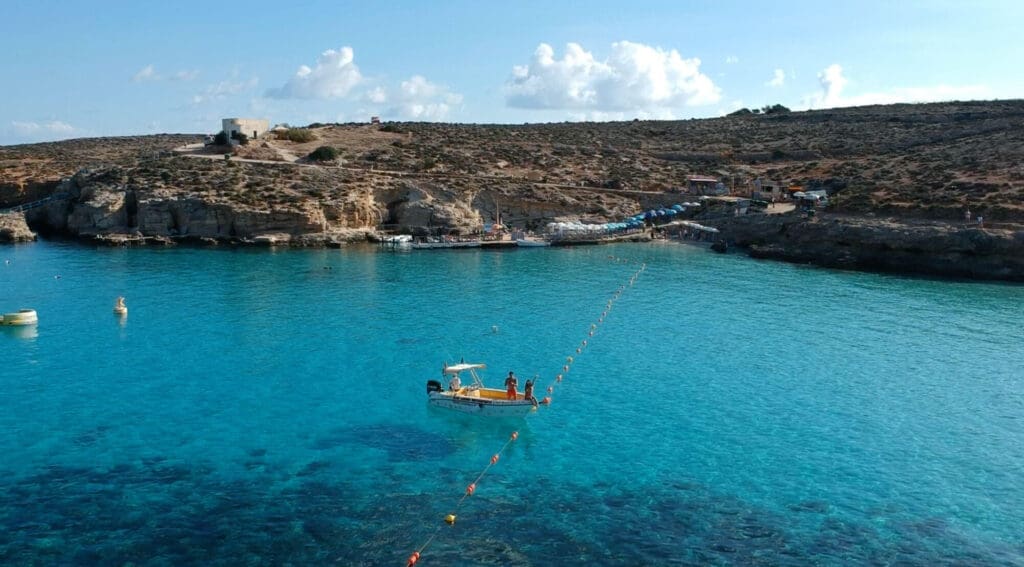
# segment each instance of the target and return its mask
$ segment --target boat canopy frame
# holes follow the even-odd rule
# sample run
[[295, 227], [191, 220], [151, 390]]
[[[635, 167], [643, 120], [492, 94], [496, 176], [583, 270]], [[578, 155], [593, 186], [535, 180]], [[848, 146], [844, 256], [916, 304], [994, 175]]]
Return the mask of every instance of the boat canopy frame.
[[449, 365], [445, 364], [442, 371], [443, 376], [456, 376], [463, 372], [468, 372], [472, 378], [473, 382], [471, 389], [480, 388], [485, 387], [476, 371], [479, 369], [485, 369], [486, 365], [482, 363], [458, 363], [460, 364]]

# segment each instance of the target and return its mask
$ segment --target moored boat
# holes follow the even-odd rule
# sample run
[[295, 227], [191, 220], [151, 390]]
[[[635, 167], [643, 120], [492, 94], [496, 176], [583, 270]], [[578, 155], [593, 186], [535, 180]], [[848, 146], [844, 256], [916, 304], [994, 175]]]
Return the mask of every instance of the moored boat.
[[477, 248], [481, 247], [481, 241], [478, 239], [472, 239], [464, 240], [449, 238], [431, 239], [415, 241], [410, 244], [413, 249], [442, 249], [465, 248]]
[[517, 246], [522, 247], [543, 247], [550, 246], [551, 242], [547, 240], [538, 239], [532, 238], [522, 238], [516, 240]]
[[[506, 390], [485, 387], [476, 371], [486, 368], [486, 364], [476, 363], [461, 363], [443, 367], [442, 374], [449, 381], [447, 389], [439, 380], [427, 380], [428, 401], [431, 405], [442, 408], [451, 409], [462, 412], [497, 417], [523, 417], [536, 407], [536, 401], [526, 399], [524, 393], [516, 391], [515, 399], [509, 399]], [[472, 383], [463, 386], [461, 377], [464, 373], [472, 378]]]
[[31, 309], [22, 309], [18, 311], [10, 313], [6, 313], [0, 316], [0, 325], [9, 326], [21, 326], [34, 325], [38, 323], [38, 319], [36, 311]]

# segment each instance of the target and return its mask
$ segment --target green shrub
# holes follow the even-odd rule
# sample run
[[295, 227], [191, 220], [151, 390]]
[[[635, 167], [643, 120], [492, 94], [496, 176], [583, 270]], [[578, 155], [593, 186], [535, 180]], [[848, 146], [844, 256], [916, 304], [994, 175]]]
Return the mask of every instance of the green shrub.
[[221, 130], [214, 138], [214, 145], [222, 146], [226, 146], [230, 144], [229, 138], [227, 133]]
[[762, 108], [763, 114], [770, 114], [787, 113], [791, 112], [790, 109], [780, 104], [773, 104], [775, 105], [766, 106]]
[[321, 146], [316, 149], [307, 156], [310, 161], [334, 161], [339, 157], [340, 153], [338, 149], [330, 146]]
[[317, 139], [316, 135], [313, 132], [306, 128], [290, 128], [283, 131], [278, 131], [275, 135], [277, 139], [286, 140], [298, 143], [305, 143], [313, 141]]

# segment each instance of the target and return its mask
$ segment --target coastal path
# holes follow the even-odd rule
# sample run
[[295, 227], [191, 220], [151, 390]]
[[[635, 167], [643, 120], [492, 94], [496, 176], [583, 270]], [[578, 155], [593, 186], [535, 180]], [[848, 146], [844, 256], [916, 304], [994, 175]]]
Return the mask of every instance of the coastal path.
[[38, 200], [25, 203], [4, 209], [0, 209], [0, 214], [5, 214], [25, 211], [39, 207], [51, 202], [68, 199], [73, 196], [71, 193], [67, 192], [53, 194]]

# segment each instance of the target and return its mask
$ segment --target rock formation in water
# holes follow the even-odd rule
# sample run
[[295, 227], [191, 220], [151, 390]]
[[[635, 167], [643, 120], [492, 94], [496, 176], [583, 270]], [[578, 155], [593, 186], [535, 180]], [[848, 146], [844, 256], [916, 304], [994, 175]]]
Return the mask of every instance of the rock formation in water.
[[725, 237], [737, 245], [747, 248], [751, 256], [844, 269], [909, 273], [987, 279], [1024, 280], [1024, 230], [983, 229], [976, 226], [922, 221], [911, 223], [865, 217], [825, 215], [808, 218], [800, 213], [783, 215], [752, 215], [715, 221]]
[[25, 216], [20, 213], [8, 213], [6, 214], [0, 214], [0, 243], [7, 243], [28, 242], [36, 240], [36, 235], [29, 228], [25, 220]]

